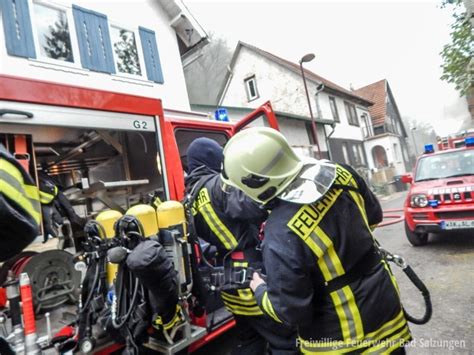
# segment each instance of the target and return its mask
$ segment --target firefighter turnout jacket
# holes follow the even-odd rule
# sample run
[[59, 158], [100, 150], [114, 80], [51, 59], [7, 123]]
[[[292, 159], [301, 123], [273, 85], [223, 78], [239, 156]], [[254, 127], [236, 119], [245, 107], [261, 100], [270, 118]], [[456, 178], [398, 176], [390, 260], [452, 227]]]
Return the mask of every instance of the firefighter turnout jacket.
[[38, 190], [34, 182], [30, 176], [16, 159], [0, 144], [0, 262], [4, 261], [18, 253], [31, 242], [39, 233], [39, 227], [41, 215], [41, 210]]
[[277, 322], [281, 322], [298, 327], [300, 349], [304, 353], [336, 354], [349, 352], [362, 353], [389, 353], [401, 347], [411, 336], [401, 305], [397, 283], [388, 265], [377, 254], [372, 230], [382, 219], [382, 211], [379, 203], [360, 176], [348, 166], [337, 165], [335, 182], [325, 195], [313, 204], [301, 205], [275, 199], [265, 227], [265, 237], [262, 248], [265, 267], [268, 271], [267, 282], [259, 285], [254, 293], [260, 308]]
[[[218, 262], [222, 264], [224, 255], [229, 254], [225, 261], [225, 270], [252, 267], [259, 270], [262, 266], [261, 252], [256, 250], [259, 244], [259, 227], [267, 217], [267, 212], [247, 197], [239, 190], [233, 188], [228, 191], [224, 192], [219, 174], [204, 165], [192, 171], [186, 179], [186, 186], [188, 191], [203, 178], [208, 179], [198, 193], [193, 205], [194, 224], [199, 237], [217, 248], [218, 256]], [[221, 297], [226, 307], [231, 313], [247, 316], [264, 315], [258, 306], [252, 291], [248, 288], [235, 290], [221, 291]]]

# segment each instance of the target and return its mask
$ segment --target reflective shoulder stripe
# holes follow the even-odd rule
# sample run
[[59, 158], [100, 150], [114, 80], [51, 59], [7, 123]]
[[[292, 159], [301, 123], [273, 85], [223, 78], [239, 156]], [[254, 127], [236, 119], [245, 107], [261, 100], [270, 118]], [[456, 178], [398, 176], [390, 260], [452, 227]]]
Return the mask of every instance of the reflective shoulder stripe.
[[269, 298], [268, 299], [268, 294], [266, 290], [265, 292], [262, 299], [262, 307], [266, 314], [268, 314], [271, 318], [277, 322], [282, 323], [282, 322], [278, 316], [277, 316], [273, 306]]
[[27, 213], [34, 219], [38, 225], [40, 222], [40, 216], [41, 210], [39, 202], [39, 196], [37, 187], [25, 184], [21, 172], [12, 164], [4, 159], [0, 159], [0, 193], [4, 193], [7, 197], [16, 203]]
[[196, 206], [197, 210], [201, 213], [207, 224], [212, 231], [219, 239], [226, 249], [230, 250], [236, 247], [238, 243], [235, 237], [225, 225], [219, 218], [215, 212], [212, 206], [207, 188], [203, 187], [200, 191], [196, 199]]

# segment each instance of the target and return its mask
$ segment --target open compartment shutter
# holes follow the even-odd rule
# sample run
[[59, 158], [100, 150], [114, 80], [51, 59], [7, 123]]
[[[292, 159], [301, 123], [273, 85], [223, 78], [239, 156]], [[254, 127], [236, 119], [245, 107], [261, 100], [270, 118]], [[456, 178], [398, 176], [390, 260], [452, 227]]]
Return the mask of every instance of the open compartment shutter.
[[94, 71], [110, 73], [115, 73], [115, 69], [111, 42], [107, 19], [106, 15], [99, 13], [73, 5], [73, 12], [76, 31], [77, 32], [81, 61], [83, 67]]
[[141, 41], [144, 57], [146, 70], [147, 74], [147, 78], [152, 81], [162, 84], [164, 83], [163, 75], [161, 65], [157, 44], [156, 39], [155, 32], [151, 30], [141, 27], [139, 27], [139, 33]]
[[30, 58], [36, 58], [35, 49], [33, 39], [32, 28], [28, 4], [28, 0], [0, 0], [3, 18], [3, 26], [5, 35], [7, 51], [8, 55]]

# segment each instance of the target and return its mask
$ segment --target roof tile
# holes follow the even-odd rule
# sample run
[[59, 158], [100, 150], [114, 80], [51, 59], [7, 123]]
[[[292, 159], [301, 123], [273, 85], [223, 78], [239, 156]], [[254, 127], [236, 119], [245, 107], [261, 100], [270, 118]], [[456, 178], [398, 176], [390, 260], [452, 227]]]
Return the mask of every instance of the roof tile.
[[373, 125], [376, 126], [383, 125], [385, 121], [386, 113], [387, 83], [385, 78], [381, 80], [356, 90], [353, 92], [375, 103], [369, 109], [372, 120]]

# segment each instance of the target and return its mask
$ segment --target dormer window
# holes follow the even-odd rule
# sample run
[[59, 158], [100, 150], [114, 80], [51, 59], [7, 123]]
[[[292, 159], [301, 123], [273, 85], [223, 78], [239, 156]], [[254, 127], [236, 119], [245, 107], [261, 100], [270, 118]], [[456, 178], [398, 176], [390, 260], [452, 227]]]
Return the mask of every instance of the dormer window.
[[249, 102], [259, 98], [259, 96], [257, 88], [255, 75], [254, 75], [244, 80], [247, 96]]

